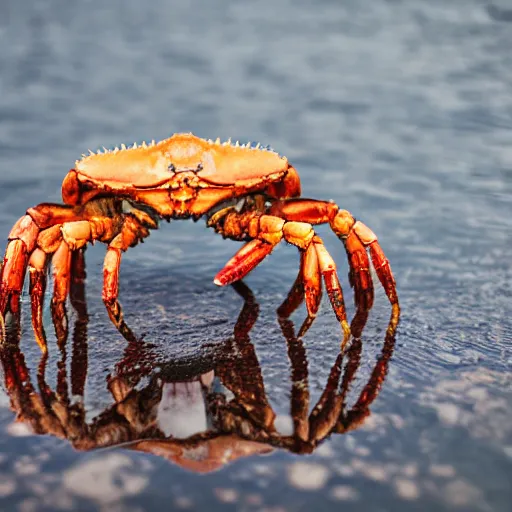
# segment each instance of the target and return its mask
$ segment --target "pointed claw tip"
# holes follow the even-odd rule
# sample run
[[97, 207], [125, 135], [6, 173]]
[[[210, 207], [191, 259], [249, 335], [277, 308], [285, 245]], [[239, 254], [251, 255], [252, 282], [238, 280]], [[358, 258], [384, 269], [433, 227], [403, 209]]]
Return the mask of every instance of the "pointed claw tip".
[[225, 284], [221, 278], [217, 276], [216, 276], [213, 281], [215, 285], [220, 286], [224, 286]]

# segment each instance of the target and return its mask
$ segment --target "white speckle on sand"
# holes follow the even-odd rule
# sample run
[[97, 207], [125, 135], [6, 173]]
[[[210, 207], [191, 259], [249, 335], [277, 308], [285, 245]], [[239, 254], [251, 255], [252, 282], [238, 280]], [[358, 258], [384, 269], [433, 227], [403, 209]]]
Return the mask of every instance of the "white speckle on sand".
[[369, 448], [361, 446], [359, 446], [354, 449], [354, 453], [359, 456], [361, 457], [365, 457], [369, 456], [371, 452]]
[[254, 506], [261, 506], [263, 503], [263, 499], [261, 495], [254, 493], [252, 494], [248, 494], [245, 499], [247, 505]]
[[435, 405], [440, 421], [444, 424], [448, 426], [452, 426], [456, 425], [460, 416], [460, 411], [459, 407], [454, 404], [448, 403], [442, 403]]
[[280, 414], [276, 416], [274, 421], [274, 425], [278, 433], [282, 435], [293, 435], [294, 431], [293, 419], [290, 415]]
[[340, 463], [335, 465], [334, 464], [333, 468], [337, 474], [343, 477], [350, 477], [354, 475], [355, 474], [354, 467], [353, 469], [349, 463], [343, 464], [345, 463]]
[[456, 473], [455, 469], [453, 466], [446, 464], [432, 464], [429, 469], [429, 471], [432, 476], [444, 478], [451, 478], [455, 477]]
[[40, 504], [36, 498], [27, 498], [20, 503], [17, 510], [21, 512], [33, 512], [37, 510]]
[[193, 502], [190, 498], [183, 496], [179, 496], [181, 497], [177, 497], [174, 501], [174, 504], [177, 508], [182, 509], [192, 509], [194, 506]]
[[260, 476], [272, 476], [273, 474], [273, 467], [272, 469], [270, 465], [263, 464], [259, 463], [261, 464], [255, 464], [253, 467], [254, 473]]
[[334, 458], [336, 455], [330, 443], [325, 443], [321, 445], [315, 450], [315, 455], [318, 456], [325, 458]]
[[472, 387], [474, 388], [470, 388], [467, 392], [467, 396], [477, 401], [483, 401], [488, 399], [489, 395], [488, 391], [485, 388], [481, 387]]
[[403, 429], [405, 426], [405, 421], [402, 417], [397, 414], [390, 414], [388, 417], [390, 422], [394, 428], [399, 429]]
[[129, 496], [137, 495], [148, 485], [148, 477], [139, 475], [134, 462], [130, 457], [117, 453], [111, 453], [107, 455], [96, 456], [77, 464], [63, 473], [63, 486], [78, 496], [105, 503], [112, 503]]
[[413, 500], [418, 499], [420, 495], [420, 491], [418, 485], [413, 481], [408, 479], [402, 478], [396, 478], [394, 481], [394, 485], [397, 495], [406, 500]]
[[8, 434], [14, 437], [25, 437], [33, 435], [33, 431], [31, 429], [27, 424], [23, 423], [11, 423], [7, 426], [6, 430]]
[[38, 463], [37, 465], [30, 457], [24, 456], [17, 459], [14, 465], [14, 470], [17, 475], [24, 476], [29, 476], [38, 473], [40, 467]]
[[401, 469], [401, 471], [402, 475], [408, 478], [415, 478], [418, 474], [418, 467], [416, 463], [411, 463], [404, 465]]
[[297, 462], [288, 466], [288, 481], [296, 488], [307, 491], [316, 491], [324, 488], [329, 478], [329, 471], [327, 467], [317, 463]]
[[447, 484], [444, 489], [444, 495], [446, 500], [450, 505], [457, 506], [463, 506], [476, 505], [477, 502], [482, 501], [482, 494], [481, 490], [473, 486], [467, 482], [461, 479], [458, 479]]
[[334, 486], [331, 490], [330, 495], [334, 500], [343, 501], [355, 501], [359, 499], [359, 492], [354, 488], [350, 486], [346, 485], [340, 485]]
[[16, 489], [16, 484], [14, 479], [8, 477], [3, 474], [0, 474], [0, 497], [6, 497], [14, 493]]
[[236, 502], [238, 498], [238, 494], [236, 490], [234, 489], [229, 489], [215, 488], [214, 492], [218, 500], [223, 503], [231, 503], [229, 504], [236, 503]]
[[364, 461], [360, 459], [352, 459], [351, 464], [354, 470], [362, 474], [368, 478], [375, 481], [382, 482], [387, 481], [388, 477], [386, 469], [383, 465], [376, 463], [372, 463]]

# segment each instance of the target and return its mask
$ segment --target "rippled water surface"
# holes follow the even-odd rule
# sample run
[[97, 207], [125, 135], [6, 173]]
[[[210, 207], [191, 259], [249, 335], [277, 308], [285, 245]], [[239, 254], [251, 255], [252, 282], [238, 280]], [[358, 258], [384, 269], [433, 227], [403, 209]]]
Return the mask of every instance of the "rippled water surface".
[[[34, 435], [23, 421], [15, 422], [16, 400], [0, 389], [0, 509], [5, 510], [335, 510], [424, 510], [509, 511], [512, 499], [512, 291], [512, 43], [511, 6], [504, 0], [489, 5], [479, 0], [274, 1], [234, 2], [112, 1], [4, 0], [0, 26], [0, 251], [4, 250], [9, 229], [30, 205], [60, 199], [60, 182], [77, 157], [89, 148], [162, 138], [188, 130], [202, 137], [262, 141], [288, 157], [301, 174], [304, 196], [334, 200], [374, 229], [391, 263], [398, 285], [403, 316], [392, 348], [385, 336], [390, 307], [380, 287], [363, 336], [359, 368], [343, 406], [347, 412], [387, 361], [371, 398], [370, 415], [346, 433], [333, 433], [310, 454], [295, 454], [285, 448], [226, 443], [215, 467], [194, 466], [210, 448], [191, 449], [181, 459], [163, 450], [149, 455], [140, 447], [78, 451], [70, 446], [77, 435], [69, 425], [57, 435]], [[129, 324], [148, 341], [153, 364], [163, 374], [143, 377], [139, 389], [167, 380], [169, 397], [177, 380], [188, 380], [187, 394], [196, 394], [199, 375], [218, 375], [225, 355], [244, 362], [233, 375], [255, 375], [254, 386], [265, 385], [267, 405], [274, 410], [277, 433], [291, 433], [290, 396], [297, 402], [299, 378], [275, 312], [296, 277], [299, 259], [294, 248], [282, 245], [246, 279], [259, 305], [259, 317], [250, 334], [232, 337], [242, 300], [232, 288], [218, 289], [211, 279], [238, 247], [197, 223], [185, 221], [163, 225], [145, 244], [127, 252], [121, 269], [121, 298]], [[88, 423], [114, 403], [106, 381], [118, 368], [127, 344], [110, 323], [101, 300], [103, 246], [87, 249], [88, 332], [68, 341], [68, 355], [64, 366], [49, 326], [50, 352], [45, 375], [47, 388], [81, 407]], [[308, 365], [309, 409], [319, 401], [338, 356], [340, 329], [325, 297], [318, 318], [303, 340]], [[351, 317], [354, 311], [344, 248], [326, 227], [318, 229], [337, 262]], [[21, 346], [35, 391], [40, 354], [25, 314]], [[200, 415], [193, 399], [184, 410], [170, 410], [172, 427], [190, 433]], [[297, 329], [305, 313], [302, 308], [292, 318]], [[62, 421], [64, 412], [55, 405], [52, 415]], [[76, 383], [63, 389], [63, 378]]]

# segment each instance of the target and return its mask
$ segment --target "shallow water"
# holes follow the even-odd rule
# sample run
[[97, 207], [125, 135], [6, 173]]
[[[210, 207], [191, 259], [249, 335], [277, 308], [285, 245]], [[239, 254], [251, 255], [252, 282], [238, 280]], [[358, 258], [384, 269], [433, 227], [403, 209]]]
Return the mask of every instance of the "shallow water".
[[[77, 157], [87, 149], [165, 137], [174, 132], [192, 131], [199, 136], [258, 140], [285, 154], [300, 172], [305, 196], [334, 200], [376, 231], [396, 276], [403, 315], [393, 347], [385, 336], [390, 307], [380, 288], [365, 329], [359, 369], [344, 404], [347, 412], [356, 402], [385, 354], [387, 374], [363, 424], [348, 433], [334, 433], [307, 455], [276, 447], [264, 456], [225, 447], [218, 468], [201, 475], [166, 457], [123, 448], [77, 452], [65, 438], [33, 435], [25, 422], [15, 422], [7, 392], [0, 391], [0, 509], [5, 510], [202, 510], [304, 510], [317, 509], [506, 511], [510, 509], [512, 462], [512, 289], [512, 149], [512, 33], [507, 2], [379, 0], [371, 3], [330, 1], [180, 2], [88, 1], [75, 5], [59, 0], [6, 2], [0, 24], [0, 250], [4, 250], [8, 231], [29, 205], [60, 200], [60, 182]], [[298, 258], [293, 247], [280, 247], [246, 279], [259, 305], [259, 318], [250, 333], [233, 336], [234, 326], [243, 303], [233, 288], [217, 289], [211, 279], [239, 246], [223, 240], [201, 223], [174, 222], [153, 233], [147, 243], [127, 252], [122, 265], [121, 298], [129, 325], [152, 346], [146, 355], [171, 398], [174, 383], [216, 373], [215, 387], [225, 366], [255, 377], [250, 386], [267, 391], [264, 403], [276, 413], [277, 433], [290, 434], [292, 381], [300, 382], [302, 354], [289, 355], [275, 312], [296, 277]], [[83, 412], [86, 423], [114, 405], [106, 380], [120, 370], [126, 343], [109, 321], [101, 301], [101, 270], [104, 248], [98, 245], [87, 250], [89, 325], [69, 342], [65, 375], [46, 310], [50, 349], [45, 381], [61, 405], [52, 412], [62, 419], [62, 404]], [[304, 339], [311, 408], [319, 401], [338, 354], [340, 329], [325, 297], [319, 316]], [[326, 227], [318, 229], [338, 264], [350, 315], [354, 312], [344, 249]], [[35, 391], [40, 356], [26, 315], [21, 345]], [[204, 420], [194, 407], [168, 400], [182, 409], [173, 428], [190, 431]], [[144, 376], [135, 389], [151, 389], [151, 376]], [[204, 460], [204, 449], [188, 452], [189, 460]], [[297, 330], [304, 315], [302, 308], [292, 317]], [[189, 394], [197, 395], [197, 384], [189, 384]], [[71, 426], [65, 433], [77, 442]]]

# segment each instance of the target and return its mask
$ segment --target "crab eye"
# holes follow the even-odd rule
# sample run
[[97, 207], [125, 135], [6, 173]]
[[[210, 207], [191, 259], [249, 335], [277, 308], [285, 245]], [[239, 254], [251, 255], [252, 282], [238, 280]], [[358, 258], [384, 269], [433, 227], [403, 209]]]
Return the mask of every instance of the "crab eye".
[[168, 171], [174, 173], [176, 170], [175, 166], [172, 162], [168, 167]]
[[203, 164], [201, 163], [200, 162], [197, 166], [196, 172], [199, 172], [203, 170]]

